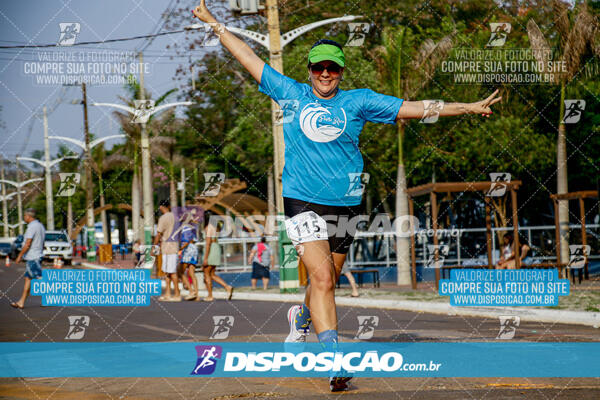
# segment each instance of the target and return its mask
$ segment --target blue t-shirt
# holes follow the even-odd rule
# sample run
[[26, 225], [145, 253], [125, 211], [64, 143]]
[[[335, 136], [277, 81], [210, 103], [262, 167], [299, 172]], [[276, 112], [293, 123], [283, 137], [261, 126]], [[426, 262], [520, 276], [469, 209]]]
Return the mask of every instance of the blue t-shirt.
[[369, 89], [339, 90], [333, 98], [325, 100], [315, 96], [310, 85], [300, 83], [279, 73], [266, 63], [262, 73], [259, 90], [269, 96], [278, 103], [283, 110], [282, 122], [284, 128], [285, 154], [285, 164], [282, 176], [282, 196], [324, 205], [351, 206], [360, 204], [363, 190], [356, 190], [363, 168], [363, 160], [359, 148], [359, 136], [365, 123], [370, 122], [394, 124], [403, 100], [390, 96], [379, 94]]

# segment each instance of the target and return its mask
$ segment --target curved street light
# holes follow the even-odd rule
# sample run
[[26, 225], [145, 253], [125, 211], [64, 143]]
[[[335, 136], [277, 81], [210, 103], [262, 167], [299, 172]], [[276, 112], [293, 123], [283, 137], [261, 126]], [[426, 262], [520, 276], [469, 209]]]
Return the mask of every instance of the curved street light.
[[22, 161], [27, 161], [35, 163], [41, 166], [45, 169], [46, 202], [47, 213], [46, 216], [46, 228], [49, 230], [54, 230], [54, 214], [53, 193], [51, 177], [51, 168], [62, 161], [66, 159], [73, 159], [79, 157], [73, 156], [65, 156], [52, 160], [48, 160], [44, 161], [33, 158], [27, 157], [17, 157], [17, 160]]
[[[5, 179], [0, 179], [0, 183], [9, 184], [17, 188], [16, 195], [17, 193], [18, 209], [18, 220], [20, 224], [23, 218], [21, 188], [28, 184], [42, 180], [42, 178], [33, 178], [22, 182], [13, 181]], [[19, 225], [19, 234], [23, 234], [23, 230], [22, 225]]]

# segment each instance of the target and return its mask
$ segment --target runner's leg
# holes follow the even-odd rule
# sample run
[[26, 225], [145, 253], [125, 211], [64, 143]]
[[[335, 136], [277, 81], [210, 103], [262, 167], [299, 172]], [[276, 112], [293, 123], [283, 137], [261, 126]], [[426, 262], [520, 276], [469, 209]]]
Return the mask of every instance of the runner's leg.
[[[310, 305], [311, 291], [311, 284], [309, 284], [306, 289], [304, 302], [302, 311], [299, 315], [298, 322], [296, 328], [300, 330], [300, 325], [306, 324], [307, 321], [310, 325], [311, 315], [310, 311], [306, 311], [303, 309], [309, 310], [311, 309]], [[334, 288], [335, 290], [335, 284], [338, 280], [340, 276], [342, 267], [346, 258], [347, 254], [331, 253], [335, 269]], [[302, 312], [306, 313], [307, 316], [302, 320]]]
[[328, 240], [320, 240], [301, 244], [304, 246], [302, 261], [306, 267], [311, 282], [307, 291], [307, 307], [310, 303], [310, 317], [314, 323], [315, 329], [318, 334], [326, 331], [333, 331], [337, 332], [337, 318], [334, 295], [334, 283], [335, 273]]
[[211, 272], [212, 266], [207, 266], [203, 268], [204, 275], [204, 279], [207, 291], [207, 299], [212, 299], [213, 297], [212, 289], [213, 289], [212, 279]]

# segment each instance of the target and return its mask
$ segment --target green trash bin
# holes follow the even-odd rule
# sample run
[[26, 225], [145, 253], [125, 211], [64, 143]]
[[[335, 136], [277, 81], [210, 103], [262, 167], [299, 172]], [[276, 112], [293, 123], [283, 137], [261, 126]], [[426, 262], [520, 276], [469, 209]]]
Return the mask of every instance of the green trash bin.
[[283, 214], [280, 214], [280, 220], [278, 224], [279, 246], [279, 256], [280, 262], [279, 277], [280, 293], [298, 293], [299, 288], [298, 269], [298, 254], [290, 239], [288, 238], [285, 227]]

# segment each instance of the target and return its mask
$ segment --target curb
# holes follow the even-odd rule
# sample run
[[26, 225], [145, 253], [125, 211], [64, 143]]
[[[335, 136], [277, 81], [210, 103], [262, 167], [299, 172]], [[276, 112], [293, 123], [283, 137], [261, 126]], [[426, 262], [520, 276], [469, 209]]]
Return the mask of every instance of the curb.
[[[519, 316], [522, 321], [558, 324], [570, 324], [590, 326], [596, 328], [600, 328], [600, 313], [562, 310], [553, 310], [519, 307], [454, 307], [446, 303], [436, 302], [426, 302], [403, 300], [335, 297], [336, 305], [365, 308], [388, 309], [453, 316], [477, 317], [492, 318], [496, 319], [500, 316], [512, 315]], [[266, 301], [277, 302], [298, 303], [304, 300], [304, 294], [280, 294], [236, 292], [234, 296], [236, 300]], [[111, 269], [82, 261], [81, 266], [93, 269]], [[226, 292], [214, 291], [213, 298], [226, 299]], [[198, 294], [204, 296], [207, 294], [205, 290], [200, 290]], [[185, 289], [180, 291], [184, 296], [190, 293]]]
[[[600, 312], [587, 312], [560, 310], [551, 310], [527, 308], [505, 307], [455, 307], [445, 303], [437, 302], [426, 302], [403, 300], [336, 297], [336, 305], [365, 308], [388, 309], [453, 316], [479, 317], [492, 318], [496, 319], [500, 316], [513, 315], [519, 316], [522, 321], [582, 325], [600, 328]], [[266, 294], [240, 292], [234, 295], [235, 299], [243, 300], [289, 302], [302, 302], [305, 295], [295, 294]], [[225, 298], [225, 294], [214, 296], [218, 298]]]

